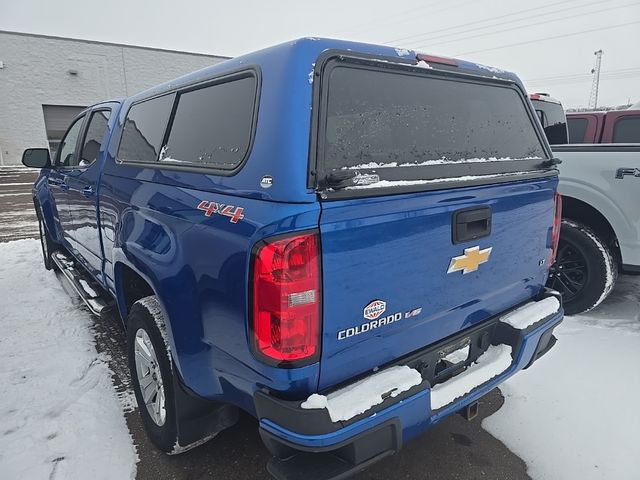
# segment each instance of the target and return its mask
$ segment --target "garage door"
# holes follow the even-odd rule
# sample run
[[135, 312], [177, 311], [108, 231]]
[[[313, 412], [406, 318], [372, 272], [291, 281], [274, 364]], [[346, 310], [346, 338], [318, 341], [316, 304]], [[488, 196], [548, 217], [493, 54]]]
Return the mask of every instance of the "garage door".
[[47, 137], [49, 144], [52, 157], [55, 157], [56, 152], [64, 134], [74, 118], [87, 107], [81, 106], [47, 105], [43, 105], [43, 109], [44, 119]]

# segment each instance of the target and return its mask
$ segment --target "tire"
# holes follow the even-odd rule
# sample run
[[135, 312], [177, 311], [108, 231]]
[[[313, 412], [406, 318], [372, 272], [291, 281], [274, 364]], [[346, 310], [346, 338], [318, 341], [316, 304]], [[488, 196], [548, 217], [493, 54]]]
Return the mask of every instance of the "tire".
[[43, 220], [42, 213], [36, 205], [36, 212], [39, 229], [40, 236], [40, 240], [43, 257], [44, 266], [48, 270], [52, 270], [54, 264], [51, 257], [52, 253], [57, 247], [55, 243], [50, 238], [48, 234]]
[[617, 265], [608, 247], [588, 226], [563, 218], [557, 256], [555, 264], [551, 268], [547, 286], [562, 293], [564, 309], [567, 316], [586, 312], [596, 307], [609, 295], [615, 284], [618, 273]]
[[170, 351], [166, 338], [164, 318], [156, 296], [149, 296], [135, 302], [130, 311], [127, 324], [127, 348], [129, 368], [135, 395], [146, 431], [153, 444], [162, 451], [168, 454], [174, 453], [177, 446], [177, 416], [173, 383], [173, 369]]

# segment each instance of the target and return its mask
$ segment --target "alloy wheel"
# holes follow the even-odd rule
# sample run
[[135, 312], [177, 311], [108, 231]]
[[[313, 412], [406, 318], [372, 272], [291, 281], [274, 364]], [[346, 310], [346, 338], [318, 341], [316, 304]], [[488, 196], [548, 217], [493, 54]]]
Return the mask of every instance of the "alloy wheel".
[[136, 373], [137, 371], [138, 382], [144, 403], [147, 410], [154, 423], [160, 427], [164, 425], [166, 418], [165, 393], [160, 367], [154, 347], [145, 329], [139, 328], [136, 333], [134, 346]]
[[561, 238], [558, 250], [556, 261], [550, 271], [550, 278], [549, 286], [562, 294], [564, 302], [569, 302], [581, 293], [587, 284], [589, 279], [589, 271], [584, 253], [575, 245], [566, 241]]

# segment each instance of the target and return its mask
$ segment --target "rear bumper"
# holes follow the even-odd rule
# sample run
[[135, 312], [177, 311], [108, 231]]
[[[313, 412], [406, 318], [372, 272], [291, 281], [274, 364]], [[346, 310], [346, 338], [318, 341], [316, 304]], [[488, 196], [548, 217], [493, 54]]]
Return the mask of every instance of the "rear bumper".
[[[269, 465], [270, 472], [277, 478], [341, 478], [399, 450], [405, 442], [418, 435], [447, 416], [476, 401], [519, 370], [527, 368], [548, 351], [556, 343], [551, 331], [562, 321], [564, 313], [561, 304], [557, 311], [519, 329], [503, 321], [504, 313], [479, 325], [398, 361], [398, 365], [408, 365], [422, 372], [424, 381], [394, 398], [386, 398], [382, 403], [347, 421], [332, 422], [327, 409], [302, 409], [299, 401], [284, 401], [259, 390], [254, 397], [262, 439], [275, 457]], [[472, 345], [486, 342], [488, 337], [493, 345], [507, 345], [511, 347], [511, 363], [506, 370], [438, 409], [432, 409], [431, 385], [428, 379], [434, 377], [419, 368], [445, 345], [454, 343], [468, 336]], [[537, 302], [555, 294], [547, 291]], [[442, 384], [457, 380], [455, 376]], [[331, 472], [317, 476], [328, 468]]]

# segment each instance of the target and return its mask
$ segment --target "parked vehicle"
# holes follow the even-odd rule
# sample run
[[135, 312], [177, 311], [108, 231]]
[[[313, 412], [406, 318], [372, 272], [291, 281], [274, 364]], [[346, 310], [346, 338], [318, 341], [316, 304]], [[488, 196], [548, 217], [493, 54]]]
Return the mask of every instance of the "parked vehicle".
[[564, 110], [560, 101], [554, 98], [550, 97], [548, 93], [535, 93], [529, 95], [530, 100], [543, 127], [546, 137], [551, 145], [564, 144], [568, 143], [567, 119]]
[[557, 260], [551, 271], [548, 286], [562, 292], [566, 313], [572, 314], [585, 312], [599, 305], [613, 289], [619, 271], [626, 273], [640, 273], [640, 164], [640, 144], [585, 144], [581, 145], [558, 145], [553, 147], [554, 154], [562, 160], [559, 190], [562, 195], [563, 207], [563, 221]]
[[[612, 291], [619, 272], [640, 274], [640, 212], [637, 207], [640, 199], [637, 182], [632, 178], [640, 176], [640, 111], [567, 113], [570, 139], [603, 142], [599, 144], [579, 145], [553, 145], [554, 154], [562, 160], [559, 190], [562, 196], [562, 224], [558, 255], [552, 268], [547, 286], [562, 293], [565, 313], [570, 314], [584, 313], [598, 306]], [[565, 112], [558, 100], [549, 101], [548, 94], [531, 94], [530, 98], [542, 123], [547, 113], [540, 110], [552, 104], [557, 125], [566, 124], [560, 117]], [[612, 142], [619, 140], [634, 140], [638, 143], [618, 145]], [[551, 144], [554, 133], [545, 128]]]
[[556, 343], [552, 331], [564, 318], [560, 296], [544, 287], [559, 237], [558, 173], [551, 151], [516, 75], [473, 63], [380, 46], [323, 39], [302, 39], [217, 64], [123, 100], [88, 107], [70, 126], [52, 163], [47, 150], [29, 149], [23, 156], [24, 165], [43, 168], [33, 190], [46, 268], [59, 267], [95, 314], [115, 305], [126, 328], [131, 375], [142, 418], [151, 440], [162, 451], [174, 454], [204, 441], [235, 422], [239, 408], [257, 417], [262, 440], [273, 455], [267, 469], [278, 479], [343, 478], [399, 450], [403, 444], [454, 412], [476, 415], [479, 398], [510, 376], [533, 363]]
[[589, 144], [632, 143], [640, 144], [640, 110], [617, 110], [619, 111], [585, 112], [573, 112], [567, 113], [567, 117], [569, 133], [569, 143], [576, 144], [585, 143]]

